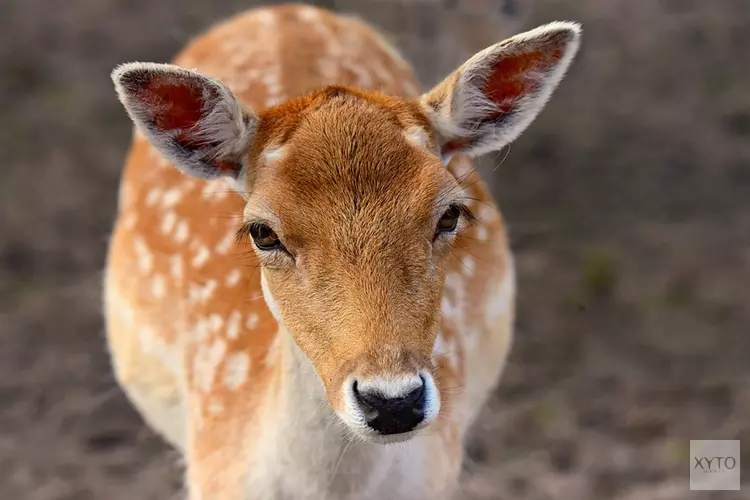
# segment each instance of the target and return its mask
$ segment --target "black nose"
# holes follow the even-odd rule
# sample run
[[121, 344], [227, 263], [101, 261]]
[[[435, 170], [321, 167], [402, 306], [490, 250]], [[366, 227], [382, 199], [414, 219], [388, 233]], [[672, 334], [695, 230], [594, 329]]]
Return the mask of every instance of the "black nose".
[[355, 380], [353, 387], [354, 394], [358, 403], [365, 414], [367, 425], [380, 434], [387, 435], [409, 432], [424, 420], [425, 393], [424, 378], [421, 385], [404, 396], [392, 398], [375, 391], [360, 391]]

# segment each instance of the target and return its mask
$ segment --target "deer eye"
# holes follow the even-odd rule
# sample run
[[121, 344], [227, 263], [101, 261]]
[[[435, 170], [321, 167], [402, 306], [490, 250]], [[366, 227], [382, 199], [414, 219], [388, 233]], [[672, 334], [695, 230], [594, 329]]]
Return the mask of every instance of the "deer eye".
[[282, 247], [279, 239], [277, 235], [268, 225], [260, 223], [254, 223], [250, 228], [250, 234], [252, 237], [253, 241], [257, 248], [263, 251], [269, 251], [278, 249]]
[[439, 234], [444, 233], [453, 232], [457, 227], [461, 212], [459, 207], [455, 205], [451, 205], [441, 217], [438, 222], [435, 234], [436, 238]]

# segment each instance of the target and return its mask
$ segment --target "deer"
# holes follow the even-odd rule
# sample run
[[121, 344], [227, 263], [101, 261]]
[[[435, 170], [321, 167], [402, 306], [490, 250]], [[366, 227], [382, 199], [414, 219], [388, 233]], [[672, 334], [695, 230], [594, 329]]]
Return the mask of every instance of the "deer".
[[475, 166], [475, 157], [507, 147], [535, 119], [567, 71], [580, 45], [581, 25], [557, 20], [482, 49], [429, 91], [422, 92], [412, 68], [379, 31], [356, 17], [298, 3], [250, 9], [215, 25], [191, 41], [170, 63], [124, 62], [111, 73], [118, 98], [135, 126], [117, 197], [117, 214], [108, 248], [104, 286], [106, 337], [115, 379], [144, 420], [185, 458], [185, 487], [190, 499], [442, 499], [457, 494], [464, 455], [464, 439], [499, 381], [513, 341], [516, 277], [504, 219]]

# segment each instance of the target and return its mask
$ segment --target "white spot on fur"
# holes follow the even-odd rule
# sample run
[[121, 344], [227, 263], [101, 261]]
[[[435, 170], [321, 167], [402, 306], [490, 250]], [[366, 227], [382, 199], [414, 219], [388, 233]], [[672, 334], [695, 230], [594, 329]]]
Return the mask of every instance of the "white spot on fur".
[[191, 283], [188, 290], [188, 297], [190, 302], [194, 304], [196, 303], [208, 301], [218, 287], [218, 284], [216, 280], [209, 280], [203, 285]]
[[123, 222], [123, 227], [128, 230], [133, 230], [138, 220], [138, 215], [134, 212], [130, 212], [124, 217]]
[[226, 331], [226, 337], [233, 340], [238, 338], [240, 333], [242, 316], [239, 310], [234, 310], [230, 315], [227, 322]]
[[225, 199], [228, 195], [229, 191], [226, 186], [225, 182], [221, 183], [215, 182], [206, 182], [204, 185], [201, 193], [203, 198], [217, 201]]
[[194, 257], [190, 263], [196, 268], [201, 268], [209, 260], [210, 256], [210, 252], [206, 246], [204, 246], [199, 249]]
[[[184, 193], [189, 193], [194, 190], [195, 190], [198, 185], [198, 180], [192, 177], [187, 176], [183, 176], [182, 183], [181, 181], [180, 186]], [[205, 183], [204, 180], [201, 185]]]
[[157, 166], [163, 169], [173, 168], [173, 166], [171, 162], [165, 158], [163, 157], [159, 157], [157, 161]]
[[132, 306], [127, 302], [118, 296], [116, 299], [109, 295], [108, 294], [108, 299], [111, 304], [117, 304], [112, 309], [119, 320], [123, 323], [127, 325], [132, 325], [134, 321], [134, 312]]
[[160, 199], [162, 194], [162, 190], [158, 188], [154, 187], [149, 190], [146, 196], [145, 201], [147, 206], [153, 206], [157, 204]]
[[138, 331], [138, 336], [140, 343], [140, 345], [144, 352], [150, 354], [154, 349], [155, 339], [156, 337], [152, 329], [148, 327], [143, 327]]
[[263, 27], [267, 29], [274, 27], [276, 20], [276, 16], [271, 12], [267, 10], [259, 10], [255, 15], [257, 20], [261, 25], [266, 25]]
[[462, 264], [461, 269], [462, 272], [465, 276], [470, 277], [474, 275], [475, 271], [476, 264], [474, 258], [467, 255], [465, 255], [460, 258]]
[[235, 230], [234, 232], [233, 227], [220, 241], [215, 247], [215, 251], [219, 254], [224, 255], [228, 253], [233, 247], [235, 243], [236, 235]]
[[151, 295], [156, 299], [163, 299], [166, 295], [166, 282], [164, 276], [160, 275], [154, 275], [151, 279]]
[[170, 257], [169, 261], [170, 269], [170, 273], [173, 278], [178, 281], [181, 281], [182, 277], [182, 259], [180, 255], [176, 254]]
[[165, 208], [170, 208], [175, 206], [181, 199], [183, 195], [181, 191], [177, 188], [172, 188], [165, 192], [162, 198], [162, 206]]
[[177, 214], [172, 210], [168, 210], [164, 215], [162, 219], [161, 230], [162, 234], [169, 234], [173, 229], [177, 219]]
[[224, 373], [224, 384], [228, 389], [233, 391], [237, 389], [241, 386], [248, 380], [250, 364], [250, 358], [248, 354], [244, 352], [239, 352], [228, 356], [225, 362]]
[[193, 341], [197, 343], [206, 341], [209, 335], [209, 320], [206, 318], [201, 318], [195, 322], [193, 329]]
[[251, 330], [255, 329], [259, 322], [259, 317], [257, 313], [250, 313], [246, 319], [245, 324], [246, 329]]
[[[284, 100], [280, 95], [275, 95], [266, 99], [265, 103], [267, 107], [273, 107], [278, 105], [282, 103]], [[280, 90], [275, 93], [280, 94]]]
[[501, 282], [496, 286], [495, 290], [488, 293], [485, 303], [486, 324], [491, 325], [499, 324], [503, 316], [509, 312], [511, 312], [515, 294], [515, 268], [510, 256], [505, 274]]
[[205, 393], [209, 392], [213, 383], [216, 373], [218, 367], [225, 355], [227, 346], [224, 340], [218, 338], [209, 346], [203, 345], [199, 347], [198, 351], [194, 359], [194, 370], [195, 382]]
[[270, 71], [263, 74], [260, 79], [265, 85], [270, 87], [279, 85], [279, 75], [275, 72]]
[[488, 231], [485, 225], [479, 223], [476, 227], [476, 239], [480, 241], [486, 241], [488, 237]]
[[141, 347], [144, 353], [155, 356], [161, 362], [174, 374], [179, 374], [179, 366], [176, 362], [174, 351], [170, 348], [162, 337], [156, 334], [154, 330], [150, 327], [146, 326], [139, 329], [138, 334], [138, 339]]
[[455, 316], [455, 309], [447, 297], [443, 296], [441, 300], [441, 309], [442, 317], [446, 320], [453, 320]]
[[214, 313], [209, 316], [208, 323], [209, 328], [212, 333], [216, 333], [220, 330], [224, 323], [223, 318], [218, 314]]
[[141, 272], [146, 273], [150, 272], [153, 268], [153, 262], [154, 258], [144, 238], [138, 235], [134, 240], [134, 246], [138, 267]]
[[320, 16], [319, 12], [316, 8], [309, 6], [304, 6], [299, 8], [296, 12], [300, 19], [310, 22], [320, 22]]
[[176, 243], [184, 243], [188, 238], [189, 234], [189, 230], [188, 225], [186, 220], [181, 220], [177, 225], [176, 230], [174, 236]]
[[227, 287], [233, 287], [238, 284], [240, 280], [242, 275], [239, 269], [234, 269], [227, 275], [225, 283]]
[[212, 415], [217, 415], [221, 414], [224, 410], [224, 407], [222, 403], [214, 399], [212, 399], [209, 404], [208, 407], [208, 412]]
[[[227, 61], [228, 65], [233, 67], [238, 68], [244, 65], [248, 62], [248, 54], [242, 51], [237, 51], [234, 46], [227, 46], [227, 44], [224, 44], [223, 49], [228, 55], [228, 59]], [[233, 85], [233, 90], [236, 90]]]

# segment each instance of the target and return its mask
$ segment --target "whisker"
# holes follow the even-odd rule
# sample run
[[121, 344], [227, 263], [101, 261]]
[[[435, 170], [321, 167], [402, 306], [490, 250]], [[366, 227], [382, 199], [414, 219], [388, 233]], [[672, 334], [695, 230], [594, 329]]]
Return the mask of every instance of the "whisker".
[[[497, 170], [506, 160], [508, 158], [511, 151], [511, 143], [509, 143], [503, 148], [504, 150], [506, 146], [508, 148], [507, 149], [505, 154], [498, 164], [493, 168], [493, 172]], [[502, 148], [501, 150], [496, 152], [494, 155], [499, 156], [502, 151]]]
[[459, 246], [459, 248], [481, 263], [486, 263], [486, 260], [480, 257], [479, 257], [472, 252], [466, 247], [462, 246]]
[[451, 256], [455, 258], [461, 265], [465, 269], [470, 272], [474, 272], [473, 271], [470, 267], [466, 265], [462, 259], [452, 250], [454, 249], [449, 249]]
[[264, 299], [264, 297], [262, 294], [255, 297], [252, 297], [245, 299], [245, 302], [250, 302], [262, 299]]
[[344, 455], [353, 441], [355, 440], [350, 437], [342, 451], [339, 457], [336, 465], [330, 482], [329, 487], [333, 485]]

